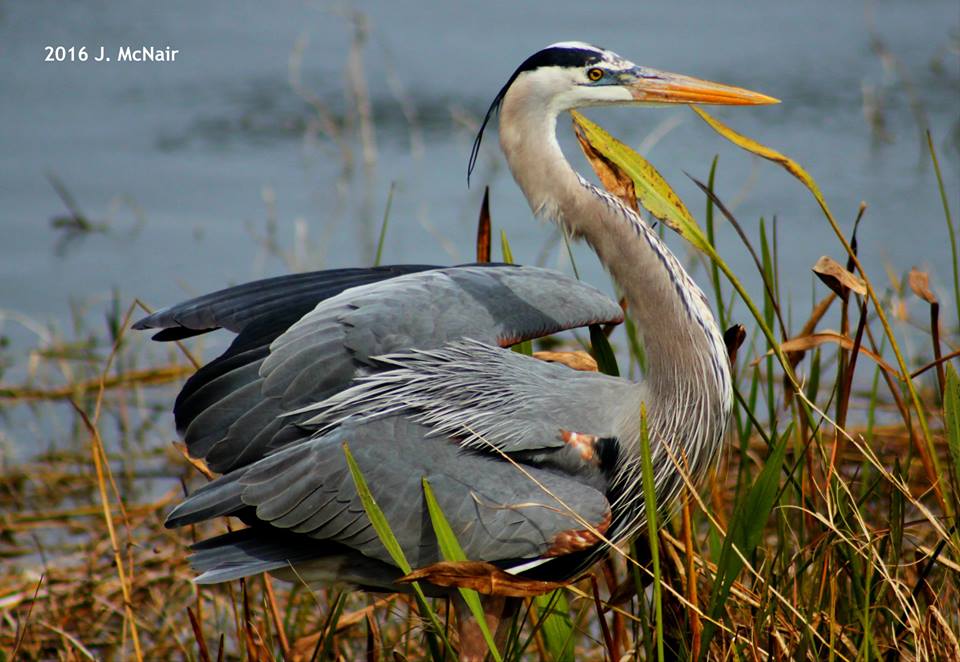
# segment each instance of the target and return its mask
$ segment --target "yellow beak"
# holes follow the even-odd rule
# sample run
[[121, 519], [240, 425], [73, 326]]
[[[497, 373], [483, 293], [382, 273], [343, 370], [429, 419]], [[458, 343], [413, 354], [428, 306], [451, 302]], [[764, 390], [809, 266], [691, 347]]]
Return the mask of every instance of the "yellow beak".
[[637, 102], [644, 103], [747, 105], [763, 105], [780, 103], [779, 99], [745, 89], [712, 82], [678, 74], [638, 68], [637, 72], [628, 74], [630, 80], [624, 80], [623, 84]]

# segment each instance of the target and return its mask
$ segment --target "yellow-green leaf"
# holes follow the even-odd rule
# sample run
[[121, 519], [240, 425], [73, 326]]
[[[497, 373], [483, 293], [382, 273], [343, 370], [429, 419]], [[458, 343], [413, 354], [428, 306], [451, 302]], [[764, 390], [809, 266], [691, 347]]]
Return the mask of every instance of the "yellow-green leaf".
[[648, 539], [654, 576], [653, 589], [653, 602], [655, 618], [655, 637], [657, 658], [658, 662], [662, 662], [665, 658], [663, 639], [664, 634], [663, 627], [661, 572], [659, 559], [656, 491], [645, 404], [641, 404], [640, 413], [640, 428], [641, 471]]
[[555, 662], [574, 662], [574, 639], [575, 629], [570, 616], [570, 607], [562, 589], [551, 593], [534, 597], [533, 601], [540, 620], [540, 628], [549, 657]]
[[[347, 465], [363, 507], [379, 539], [397, 566], [406, 574], [411, 573], [411, 567], [383, 512], [378, 505], [351, 452], [347, 443], [343, 443], [342, 447]], [[449, 652], [452, 648], [446, 636], [445, 631], [436, 613], [430, 606], [420, 586], [415, 581], [411, 584], [421, 613], [427, 616], [433, 626], [435, 633], [438, 634]], [[428, 633], [428, 644], [434, 654], [439, 656], [440, 652], [432, 633]]]
[[357, 492], [366, 513], [381, 542], [395, 563], [405, 574], [411, 572], [411, 567], [385, 516], [373, 496], [347, 444], [343, 442], [342, 446], [349, 471], [354, 481]]
[[[682, 201], [656, 169], [645, 159], [625, 144], [617, 140], [596, 124], [577, 112], [571, 112], [578, 136], [603, 157], [626, 174], [633, 181], [636, 200], [655, 217], [679, 234], [696, 247], [704, 251], [707, 244], [706, 239], [701, 229]], [[594, 163], [585, 146], [585, 154]]]
[[505, 231], [501, 229], [501, 244], [502, 258], [505, 263], [513, 265], [514, 261], [512, 253]]
[[[424, 476], [421, 480], [425, 500], [441, 553], [445, 561], [467, 561], [466, 556], [440, 506], [427, 479]], [[470, 610], [479, 627], [490, 652], [496, 662], [501, 662], [502, 658], [495, 644], [494, 639], [490, 631], [478, 593], [474, 590], [466, 588], [458, 588], [464, 601]]]
[[785, 155], [756, 141], [733, 130], [697, 106], [690, 107], [712, 128], [719, 134], [742, 149], [782, 166], [808, 188], [822, 207], [826, 208], [826, 203], [817, 184], [804, 168]]

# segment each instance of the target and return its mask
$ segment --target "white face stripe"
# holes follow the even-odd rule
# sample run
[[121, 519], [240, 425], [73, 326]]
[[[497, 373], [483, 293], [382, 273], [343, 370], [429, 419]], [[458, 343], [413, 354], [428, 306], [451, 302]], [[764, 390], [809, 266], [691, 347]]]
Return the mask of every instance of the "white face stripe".
[[579, 41], [563, 41], [551, 44], [545, 48], [565, 48], [581, 50], [588, 50], [596, 52], [601, 55], [607, 52], [603, 49], [588, 43]]

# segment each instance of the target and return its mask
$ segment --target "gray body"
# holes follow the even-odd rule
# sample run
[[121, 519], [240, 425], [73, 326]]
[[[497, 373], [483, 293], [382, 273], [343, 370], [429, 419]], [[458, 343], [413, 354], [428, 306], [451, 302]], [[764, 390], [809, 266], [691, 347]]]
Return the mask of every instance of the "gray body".
[[[267, 571], [311, 581], [344, 581], [366, 588], [394, 590], [399, 573], [367, 519], [344, 459], [347, 444], [413, 567], [441, 561], [423, 496], [421, 479], [427, 478], [467, 557], [542, 578], [566, 579], [585, 569], [604, 548], [601, 539], [617, 542], [637, 533], [645, 521], [640, 479], [640, 411], [646, 407], [659, 508], [669, 509], [685, 479], [697, 481], [717, 458], [731, 403], [730, 375], [722, 338], [701, 291], [648, 224], [619, 201], [580, 178], [564, 159], [555, 138], [556, 114], [570, 107], [624, 102], [623, 91], [669, 75], [640, 68], [611, 53], [579, 43], [557, 44], [527, 59], [498, 97], [501, 147], [535, 214], [554, 221], [592, 246], [621, 288], [650, 358], [643, 383], [573, 370], [512, 352], [510, 345], [573, 327], [622, 321], [621, 308], [598, 291], [563, 274], [539, 268], [493, 265], [440, 268], [421, 265], [321, 272], [271, 279], [219, 292], [156, 313], [135, 324], [136, 328], [161, 328], [158, 339], [176, 339], [222, 327], [239, 334], [227, 352], [187, 381], [174, 412], [190, 453], [225, 475], [192, 494], [169, 515], [168, 526], [179, 526], [226, 515], [240, 516], [250, 528], [200, 543], [192, 560], [203, 582], [222, 581]], [[617, 82], [607, 87], [578, 61], [605, 69]], [[588, 454], [570, 441], [570, 434], [594, 441], [596, 453]]]

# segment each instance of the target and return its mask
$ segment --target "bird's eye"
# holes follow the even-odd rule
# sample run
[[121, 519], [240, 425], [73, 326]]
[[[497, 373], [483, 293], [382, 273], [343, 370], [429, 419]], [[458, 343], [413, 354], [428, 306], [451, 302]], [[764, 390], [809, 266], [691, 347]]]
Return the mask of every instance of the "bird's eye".
[[604, 72], [602, 69], [594, 67], [595, 68], [590, 68], [587, 72], [587, 76], [590, 80], [594, 82], [600, 80], [604, 76]]

